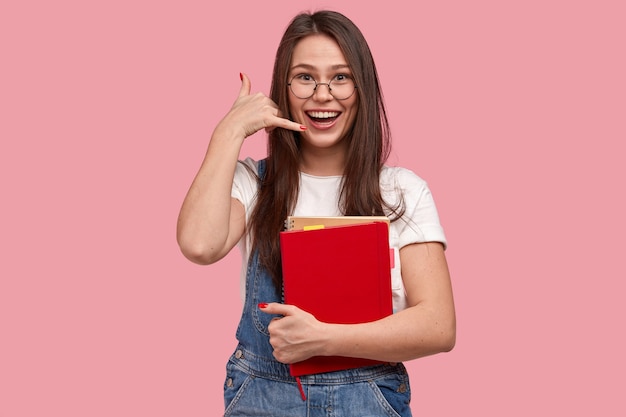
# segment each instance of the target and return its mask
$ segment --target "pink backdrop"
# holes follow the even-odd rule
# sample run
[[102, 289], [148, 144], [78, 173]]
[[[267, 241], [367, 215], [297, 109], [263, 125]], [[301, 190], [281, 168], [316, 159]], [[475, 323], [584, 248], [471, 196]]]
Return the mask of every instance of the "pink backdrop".
[[[239, 254], [235, 251], [219, 264], [207, 267], [194, 266], [180, 255], [174, 238], [179, 206], [202, 158], [213, 126], [229, 108], [239, 89], [239, 71], [249, 73], [255, 91], [267, 92], [275, 49], [287, 21], [298, 11], [332, 6], [350, 16], [363, 30], [376, 57], [396, 144], [390, 163], [410, 167], [431, 184], [450, 243], [448, 252], [458, 312], [458, 344], [451, 353], [409, 362], [416, 416], [624, 415], [624, 277], [624, 142], [626, 138], [625, 13], [622, 1], [441, 1], [437, 2], [289, 1], [97, 1], [5, 1], [0, 8], [0, 191], [1, 195], [0, 330], [0, 416], [152, 416], [220, 416], [225, 361], [232, 350], [240, 306], [238, 287]], [[242, 154], [258, 157], [265, 154], [263, 135], [248, 139]]]

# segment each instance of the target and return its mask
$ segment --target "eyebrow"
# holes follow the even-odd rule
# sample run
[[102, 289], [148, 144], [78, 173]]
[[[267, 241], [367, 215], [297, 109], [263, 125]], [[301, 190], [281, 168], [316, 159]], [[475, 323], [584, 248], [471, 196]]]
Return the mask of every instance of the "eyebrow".
[[[303, 69], [312, 70], [316, 70], [317, 68], [312, 65], [302, 63], [304, 64], [297, 64], [290, 68], [290, 70], [299, 69], [299, 68]], [[333, 65], [329, 68], [332, 70], [337, 70], [341, 69], [350, 68], [349, 65], [345, 64], [335, 64], [337, 65]]]

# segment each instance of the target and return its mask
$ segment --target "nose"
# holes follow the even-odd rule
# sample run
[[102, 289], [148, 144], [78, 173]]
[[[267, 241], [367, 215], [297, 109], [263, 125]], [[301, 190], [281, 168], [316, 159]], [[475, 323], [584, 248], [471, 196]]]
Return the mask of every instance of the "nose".
[[[329, 83], [317, 83], [316, 87], [315, 88], [313, 96], [315, 100], [322, 101], [328, 101], [333, 99], [334, 98], [331, 93], [331, 88]], [[327, 88], [320, 88], [320, 86], [323, 86]]]

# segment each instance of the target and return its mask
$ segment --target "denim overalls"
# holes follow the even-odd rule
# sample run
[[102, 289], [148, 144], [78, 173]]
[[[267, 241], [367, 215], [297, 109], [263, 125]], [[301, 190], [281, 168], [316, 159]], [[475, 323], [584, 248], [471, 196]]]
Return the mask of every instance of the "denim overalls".
[[[238, 346], [228, 362], [226, 379], [224, 387], [225, 407], [225, 417], [245, 416], [262, 417], [285, 417], [301, 416], [305, 417], [330, 416], [338, 417], [411, 416], [409, 404], [410, 392], [408, 376], [403, 364], [388, 364], [300, 377], [299, 383], [290, 373], [288, 365], [279, 362], [272, 356], [273, 349], [269, 342], [268, 324], [275, 316], [261, 312], [258, 303], [282, 302], [281, 296], [277, 295], [270, 275], [259, 265], [258, 257], [255, 253], [250, 256], [246, 279], [246, 296], [241, 319], [237, 331]], [[264, 174], [264, 161], [259, 161], [259, 178]]]

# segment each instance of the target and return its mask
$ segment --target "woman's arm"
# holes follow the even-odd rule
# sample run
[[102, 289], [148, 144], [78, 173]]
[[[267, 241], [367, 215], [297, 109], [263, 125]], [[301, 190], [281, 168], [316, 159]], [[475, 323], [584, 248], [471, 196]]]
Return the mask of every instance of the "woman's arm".
[[182, 204], [177, 223], [177, 240], [183, 254], [193, 262], [201, 264], [214, 263], [226, 255], [243, 235], [245, 228], [245, 210], [241, 202], [231, 197], [231, 190], [240, 150], [245, 138], [264, 128], [268, 130], [278, 127], [301, 131], [301, 125], [280, 117], [276, 104], [260, 92], [250, 96], [251, 85], [248, 77], [242, 74], [242, 85], [237, 99], [228, 113], [218, 124], [213, 133], [203, 162]]
[[416, 243], [402, 248], [400, 252], [403, 279], [406, 290], [409, 308], [380, 320], [369, 323], [346, 325], [322, 323], [318, 321], [311, 315], [293, 306], [272, 303], [262, 310], [268, 313], [280, 314], [285, 316], [270, 323], [270, 341], [275, 349], [274, 354], [277, 360], [286, 363], [297, 362], [316, 355], [358, 357], [393, 362], [400, 362], [451, 350], [455, 346], [456, 330], [455, 311], [451, 283], [443, 246], [439, 243]]

